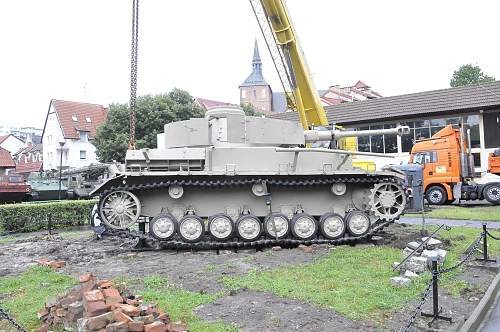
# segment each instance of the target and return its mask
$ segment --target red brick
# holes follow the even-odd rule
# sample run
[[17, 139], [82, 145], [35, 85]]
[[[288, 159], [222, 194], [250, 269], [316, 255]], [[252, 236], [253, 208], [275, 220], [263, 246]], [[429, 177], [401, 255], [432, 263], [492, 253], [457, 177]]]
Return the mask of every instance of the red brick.
[[65, 316], [67, 312], [66, 310], [62, 308], [58, 308], [57, 310], [56, 308], [56, 316], [63, 317]]
[[52, 261], [48, 263], [50, 267], [54, 269], [58, 269], [63, 267], [67, 264], [66, 263], [65, 261]]
[[125, 300], [126, 304], [127, 304], [135, 306], [139, 305], [139, 301], [135, 299], [128, 299], [128, 298]]
[[156, 318], [166, 324], [170, 323], [170, 318], [167, 313], [162, 313]]
[[80, 283], [84, 283], [94, 279], [93, 275], [89, 273], [85, 273], [87, 274], [84, 274], [79, 277], [79, 281]]
[[115, 318], [116, 321], [127, 322], [133, 322], [134, 320], [129, 316], [125, 314], [119, 309], [113, 311]]
[[129, 331], [134, 332], [140, 332], [144, 331], [144, 322], [138, 321], [133, 321], [128, 323], [128, 327]]
[[131, 317], [139, 316], [140, 314], [140, 309], [137, 307], [131, 305], [125, 304], [120, 304], [119, 307], [125, 314]]
[[49, 314], [49, 310], [47, 310], [47, 308], [43, 307], [45, 308], [40, 309], [37, 313], [38, 320], [39, 319], [41, 319], [45, 317]]
[[142, 316], [134, 317], [134, 320], [139, 321], [145, 322], [144, 323], [145, 325], [153, 323], [155, 320], [153, 316], [154, 315], [145, 315], [147, 316]]
[[99, 315], [106, 313], [109, 309], [109, 305], [107, 305], [102, 301], [98, 301], [94, 302], [89, 302], [84, 304], [85, 310], [88, 317], [91, 317]]
[[50, 260], [43, 258], [39, 258], [41, 259], [37, 259], [34, 261], [40, 265], [47, 266], [49, 265], [47, 264], [51, 261]]
[[114, 316], [112, 312], [108, 312], [94, 317], [90, 317], [88, 320], [87, 326], [89, 330], [98, 330], [106, 327], [109, 323], [113, 323], [114, 321]]
[[128, 324], [125, 322], [117, 322], [107, 325], [106, 330], [106, 332], [127, 332], [128, 330]]
[[114, 287], [114, 283], [108, 280], [100, 280], [98, 284], [101, 289], [104, 289]]
[[312, 253], [313, 249], [314, 248], [310, 246], [306, 246], [301, 244], [298, 248], [305, 253]]
[[104, 296], [100, 290], [91, 290], [93, 291], [88, 291], [83, 294], [84, 303], [85, 302], [89, 302], [104, 301]]
[[82, 284], [81, 287], [81, 294], [84, 294], [85, 292], [97, 289], [97, 285], [94, 280], [89, 280], [89, 281]]
[[161, 322], [160, 322], [157, 321], [150, 324], [145, 325], [144, 327], [144, 331], [147, 332], [167, 332], [167, 325]]

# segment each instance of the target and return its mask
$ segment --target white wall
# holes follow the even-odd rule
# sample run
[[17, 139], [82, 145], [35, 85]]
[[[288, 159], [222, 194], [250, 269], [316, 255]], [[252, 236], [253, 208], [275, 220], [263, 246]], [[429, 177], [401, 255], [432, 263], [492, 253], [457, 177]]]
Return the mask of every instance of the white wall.
[[[59, 142], [64, 140], [62, 167], [83, 167], [97, 162], [97, 159], [94, 146], [89, 142], [83, 142], [78, 139], [64, 139], [57, 115], [51, 106], [49, 113], [45, 130], [42, 140], [43, 148], [43, 170], [58, 169], [60, 165], [60, 147]], [[80, 151], [82, 150], [86, 151], [86, 159], [80, 159]]]

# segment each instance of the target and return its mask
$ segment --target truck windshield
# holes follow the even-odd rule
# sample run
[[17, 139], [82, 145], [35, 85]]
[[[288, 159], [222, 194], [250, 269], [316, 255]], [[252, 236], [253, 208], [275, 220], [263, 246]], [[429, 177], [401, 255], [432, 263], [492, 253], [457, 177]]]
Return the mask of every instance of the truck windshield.
[[437, 161], [437, 153], [435, 152], [429, 152], [425, 151], [427, 152], [422, 152], [416, 153], [413, 157], [413, 163], [422, 165], [428, 163], [432, 163]]

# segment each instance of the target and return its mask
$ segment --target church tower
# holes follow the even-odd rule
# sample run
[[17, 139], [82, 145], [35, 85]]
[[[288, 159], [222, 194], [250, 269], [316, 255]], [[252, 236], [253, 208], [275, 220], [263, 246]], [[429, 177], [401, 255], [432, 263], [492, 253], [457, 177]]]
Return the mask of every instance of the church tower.
[[262, 74], [262, 63], [260, 57], [257, 41], [255, 41], [254, 51], [252, 63], [252, 72], [239, 87], [240, 91], [240, 103], [244, 104], [248, 103], [254, 106], [255, 111], [262, 113], [272, 113], [272, 91], [270, 85], [265, 80]]

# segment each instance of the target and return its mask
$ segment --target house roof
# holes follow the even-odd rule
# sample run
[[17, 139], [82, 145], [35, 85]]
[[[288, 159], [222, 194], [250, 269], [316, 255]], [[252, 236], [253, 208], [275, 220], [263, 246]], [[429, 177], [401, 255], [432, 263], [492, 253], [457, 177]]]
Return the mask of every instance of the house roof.
[[[421, 115], [429, 116], [443, 114], [492, 109], [500, 107], [500, 81], [496, 81], [491, 83], [477, 84], [461, 87], [451, 88], [373, 99], [365, 100], [324, 107], [327, 112], [327, 117], [330, 123], [345, 124], [352, 124], [385, 120], [389, 120], [404, 119], [410, 116], [415, 117]], [[269, 117], [298, 121], [298, 114], [295, 112], [288, 112], [284, 113], [272, 115]]]
[[0, 167], [5, 168], [13, 168], [16, 166], [12, 157], [9, 151], [5, 149], [1, 148], [0, 149]]
[[239, 105], [229, 103], [225, 102], [216, 101], [197, 97], [196, 100], [199, 105], [207, 110], [209, 110], [213, 108], [228, 106], [232, 107], [237, 106], [239, 107]]
[[5, 141], [11, 136], [20, 141], [20, 142], [24, 142], [22, 140], [14, 135], [10, 134], [6, 135], [4, 135], [0, 136], [0, 144], [1, 144]]
[[[57, 115], [63, 134], [64, 138], [69, 139], [79, 139], [79, 131], [85, 131], [90, 133], [90, 138], [94, 138], [98, 127], [105, 121], [108, 110], [103, 105], [51, 99], [51, 103]], [[90, 122], [86, 121], [89, 117]]]
[[38, 161], [34, 162], [19, 162], [16, 166], [16, 173], [22, 174], [25, 173], [38, 172], [42, 170], [43, 162], [41, 161]]
[[17, 156], [20, 154], [24, 154], [36, 152], [41, 152], [43, 148], [43, 146], [40, 142], [39, 144], [33, 144], [29, 146], [24, 147], [19, 150], [12, 155]]

